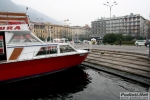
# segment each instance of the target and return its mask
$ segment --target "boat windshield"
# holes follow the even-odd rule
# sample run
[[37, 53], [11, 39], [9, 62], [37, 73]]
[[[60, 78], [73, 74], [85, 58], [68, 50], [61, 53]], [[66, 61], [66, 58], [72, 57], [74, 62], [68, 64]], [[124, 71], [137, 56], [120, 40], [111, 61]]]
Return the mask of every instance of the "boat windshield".
[[44, 46], [46, 47], [41, 47], [39, 51], [37, 52], [36, 56], [43, 55], [52, 54], [56, 54], [57, 52], [57, 46]]
[[76, 50], [75, 49], [68, 45], [60, 45], [60, 53], [75, 52]]
[[10, 41], [10, 43], [20, 43], [33, 42], [40, 42], [36, 39], [30, 34], [29, 33], [27, 34], [15, 33]]

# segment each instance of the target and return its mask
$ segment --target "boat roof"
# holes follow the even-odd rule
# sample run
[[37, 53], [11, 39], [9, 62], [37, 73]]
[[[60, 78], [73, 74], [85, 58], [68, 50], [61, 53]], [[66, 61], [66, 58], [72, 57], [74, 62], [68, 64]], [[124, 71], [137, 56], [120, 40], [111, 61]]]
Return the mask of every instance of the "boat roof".
[[0, 12], [0, 31], [28, 31], [26, 30], [30, 31], [29, 30], [28, 15], [27, 17], [26, 13], [22, 13], [18, 12], [19, 13], [15, 12]]
[[0, 12], [0, 24], [4, 24], [2, 25], [6, 24], [4, 25], [17, 24], [22, 24], [20, 23], [24, 22], [24, 24], [29, 24], [25, 22], [27, 22], [28, 15], [27, 17], [26, 13], [22, 13], [10, 12]]

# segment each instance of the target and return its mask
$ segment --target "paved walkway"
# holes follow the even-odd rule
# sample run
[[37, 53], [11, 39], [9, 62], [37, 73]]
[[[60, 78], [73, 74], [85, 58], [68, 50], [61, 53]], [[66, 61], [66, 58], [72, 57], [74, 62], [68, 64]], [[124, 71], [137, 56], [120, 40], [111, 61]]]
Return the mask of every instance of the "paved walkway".
[[[110, 50], [120, 51], [133, 52], [145, 54], [149, 55], [149, 47], [142, 46], [140, 47], [132, 46], [120, 45], [122, 46], [116, 45], [111, 45], [113, 46], [109, 45], [92, 45], [92, 49], [97, 49]], [[81, 49], [79, 48], [83, 49], [81, 48], [86, 48], [89, 46], [82, 44], [75, 44], [75, 47]]]

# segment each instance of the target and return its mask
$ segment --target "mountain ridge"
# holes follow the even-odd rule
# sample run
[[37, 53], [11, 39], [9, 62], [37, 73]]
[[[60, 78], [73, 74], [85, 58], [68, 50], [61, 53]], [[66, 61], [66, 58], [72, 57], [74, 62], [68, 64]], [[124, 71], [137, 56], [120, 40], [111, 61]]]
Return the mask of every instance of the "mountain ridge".
[[[49, 22], [55, 24], [61, 24], [61, 23], [54, 19], [38, 11], [33, 9], [30, 7], [28, 7], [27, 15], [28, 13], [30, 20], [30, 21], [41, 22]], [[26, 13], [26, 6], [22, 5], [19, 5], [10, 0], [1, 0], [0, 3], [0, 12], [22, 12]], [[37, 20], [37, 18], [40, 19], [42, 18], [44, 20]]]

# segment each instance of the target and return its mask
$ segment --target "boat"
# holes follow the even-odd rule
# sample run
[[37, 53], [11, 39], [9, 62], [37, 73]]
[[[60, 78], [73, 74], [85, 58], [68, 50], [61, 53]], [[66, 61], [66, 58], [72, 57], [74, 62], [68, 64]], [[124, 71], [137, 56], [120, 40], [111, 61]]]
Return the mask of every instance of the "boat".
[[0, 82], [4, 82], [9, 81], [18, 80], [26, 78], [35, 77], [43, 75], [61, 71], [72, 67], [81, 64], [86, 58], [89, 52], [90, 51], [84, 50], [80, 50], [76, 49], [68, 43], [46, 43], [41, 40], [35, 35], [33, 34], [31, 30], [30, 25], [27, 14], [26, 13], [6, 12], [0, 12]]

